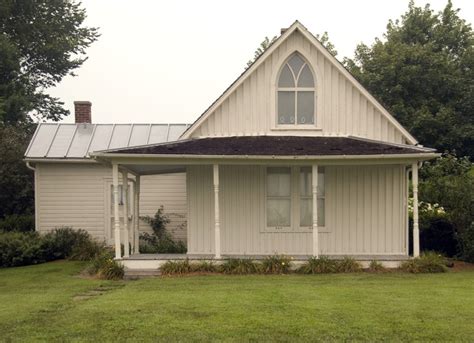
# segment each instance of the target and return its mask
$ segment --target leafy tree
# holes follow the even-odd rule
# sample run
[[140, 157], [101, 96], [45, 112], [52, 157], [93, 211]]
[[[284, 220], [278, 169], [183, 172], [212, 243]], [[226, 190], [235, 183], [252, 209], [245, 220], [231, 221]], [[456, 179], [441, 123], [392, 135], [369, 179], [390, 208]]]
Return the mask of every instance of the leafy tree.
[[322, 35], [316, 34], [316, 36], [315, 36], [324, 47], [335, 57], [338, 55], [336, 54], [338, 54], [334, 44], [330, 42], [329, 38], [328, 33], [326, 30]]
[[371, 47], [364, 44], [357, 45], [354, 59], [345, 59], [345, 65], [367, 89], [379, 99], [411, 133], [419, 139], [421, 143], [442, 151], [455, 151], [459, 154], [474, 157], [474, 38], [471, 26], [459, 17], [459, 9], [454, 9], [450, 0], [441, 13], [436, 13], [428, 6], [417, 8], [411, 0], [407, 11], [400, 20], [390, 21], [382, 40], [377, 38]]
[[0, 219], [12, 214], [33, 214], [34, 203], [33, 182], [33, 173], [26, 166], [22, 159], [28, 145], [30, 139], [35, 128], [35, 125], [28, 123], [23, 123], [15, 126], [0, 124]]
[[439, 204], [446, 212], [447, 218], [453, 223], [460, 246], [461, 254], [468, 259], [474, 256], [474, 167], [467, 157], [461, 158], [448, 154], [435, 161], [426, 162], [420, 172], [420, 197], [426, 202], [433, 204]]
[[28, 112], [40, 119], [48, 119], [57, 121], [70, 113], [63, 108], [63, 103], [57, 98], [52, 97], [44, 92], [47, 88], [57, 85], [65, 75], [74, 75], [74, 71], [82, 65], [86, 59], [84, 55], [85, 51], [98, 37], [97, 29], [83, 26], [86, 15], [85, 10], [80, 7], [80, 3], [67, 0], [48, 0], [28, 1], [4, 0], [0, 3], [0, 99], [0, 123], [13, 123], [29, 121]]

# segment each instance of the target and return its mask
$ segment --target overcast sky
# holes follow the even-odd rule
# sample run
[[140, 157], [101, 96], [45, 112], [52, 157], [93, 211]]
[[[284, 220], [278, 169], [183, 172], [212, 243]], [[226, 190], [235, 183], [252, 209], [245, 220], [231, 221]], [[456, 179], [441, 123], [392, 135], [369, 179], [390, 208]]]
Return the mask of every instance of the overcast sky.
[[[407, 9], [408, 1], [357, 0], [263, 1], [249, 0], [227, 1], [208, 1], [82, 0], [88, 15], [86, 25], [100, 27], [101, 38], [87, 50], [88, 59], [76, 73], [77, 77], [66, 77], [58, 87], [50, 90], [51, 94], [60, 98], [72, 113], [64, 122], [73, 122], [73, 100], [88, 100], [92, 102], [92, 121], [96, 123], [191, 123], [215, 100], [242, 71], [264, 37], [278, 35], [281, 27], [288, 27], [297, 19], [314, 34], [328, 32], [330, 39], [335, 46], [340, 60], [347, 55], [351, 57], [358, 42], [372, 43], [375, 37], [381, 37], [389, 20], [399, 18]], [[474, 19], [474, 0], [454, 0], [454, 6], [461, 8], [461, 17], [472, 23]], [[445, 6], [446, 0], [431, 0], [431, 7], [438, 11]], [[416, 5], [424, 5], [426, 1], [417, 1]]]

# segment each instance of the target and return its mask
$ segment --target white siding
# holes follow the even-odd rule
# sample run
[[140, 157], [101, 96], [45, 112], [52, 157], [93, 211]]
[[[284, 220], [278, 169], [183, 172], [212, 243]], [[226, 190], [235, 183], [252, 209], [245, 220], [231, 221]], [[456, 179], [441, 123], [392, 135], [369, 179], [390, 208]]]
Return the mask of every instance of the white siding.
[[[350, 166], [325, 167], [326, 179], [326, 227], [321, 229], [319, 236], [321, 254], [406, 254], [406, 237], [404, 193], [405, 181], [404, 166]], [[221, 227], [221, 248], [223, 254], [271, 254], [275, 253], [296, 254], [311, 254], [311, 232], [265, 232], [265, 166], [220, 166], [220, 205]], [[193, 254], [204, 254], [213, 253], [214, 249], [213, 197], [212, 170], [210, 166], [188, 166], [188, 216], [189, 220], [188, 237], [188, 251]]]
[[[302, 134], [307, 135], [351, 135], [397, 143], [405, 143], [402, 133], [377, 109], [373, 105], [341, 72], [337, 70], [325, 56], [299, 32], [296, 31], [284, 42], [232, 93], [228, 97], [193, 133], [193, 137], [240, 135], [277, 134], [288, 135]], [[292, 130], [274, 130], [272, 122], [276, 112], [275, 84], [277, 75], [283, 61], [288, 55], [297, 50], [306, 57], [316, 73], [316, 86], [318, 90], [318, 101], [316, 119], [317, 125], [321, 130], [306, 130], [302, 131]]]
[[[61, 226], [70, 226], [74, 228], [87, 230], [92, 236], [99, 240], [105, 240], [109, 229], [110, 211], [110, 200], [109, 188], [112, 181], [111, 169], [94, 163], [38, 163], [36, 167], [37, 231], [46, 232]], [[140, 216], [146, 215], [153, 216], [160, 205], [164, 206], [166, 214], [170, 216], [171, 222], [168, 227], [170, 231], [176, 239], [186, 240], [186, 177], [184, 173], [175, 174], [148, 176], [142, 176], [140, 205], [141, 209]], [[150, 231], [149, 226], [141, 221], [140, 231]]]

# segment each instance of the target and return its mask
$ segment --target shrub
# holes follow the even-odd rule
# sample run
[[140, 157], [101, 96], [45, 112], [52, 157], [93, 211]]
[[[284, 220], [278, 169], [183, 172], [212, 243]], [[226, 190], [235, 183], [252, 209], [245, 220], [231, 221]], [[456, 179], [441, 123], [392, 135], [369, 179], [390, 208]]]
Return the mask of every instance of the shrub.
[[250, 259], [240, 259], [230, 258], [225, 260], [223, 264], [220, 267], [220, 271], [226, 274], [253, 274], [261, 272], [261, 264], [259, 264]]
[[469, 262], [474, 263], [474, 223], [470, 223], [472, 224], [465, 230], [460, 234], [460, 238], [461, 256], [463, 260]]
[[166, 232], [161, 235], [161, 238], [158, 238], [155, 234], [151, 235], [147, 233], [140, 234], [140, 253], [187, 253], [187, 248], [185, 243], [181, 241], [174, 241], [169, 233]]
[[140, 253], [185, 253], [188, 251], [185, 243], [181, 241], [174, 241], [169, 232], [166, 231], [166, 225], [170, 223], [170, 220], [168, 216], [164, 214], [164, 209], [161, 205], [153, 217], [147, 216], [139, 217], [150, 225], [153, 231], [153, 234], [144, 233], [140, 235]]
[[264, 258], [262, 262], [262, 269], [263, 273], [272, 274], [281, 274], [288, 273], [291, 268], [291, 260], [288, 256], [282, 255], [273, 255]]
[[206, 261], [202, 261], [200, 262], [191, 264], [191, 269], [193, 272], [212, 273], [218, 272], [219, 270], [218, 266], [216, 265], [211, 261], [210, 262]]
[[337, 268], [337, 264], [335, 260], [332, 260], [325, 256], [320, 256], [319, 258], [313, 257], [309, 258], [302, 266], [298, 268], [297, 272], [304, 274], [313, 274], [328, 273], [332, 273], [336, 272]]
[[374, 273], [381, 272], [386, 272], [387, 270], [383, 265], [382, 263], [376, 260], [372, 260], [369, 265], [368, 271], [371, 272], [376, 272]]
[[54, 259], [68, 258], [78, 260], [89, 260], [99, 253], [101, 249], [100, 245], [93, 240], [89, 233], [82, 229], [77, 230], [67, 227], [61, 227], [43, 236], [43, 239], [50, 244], [49, 248], [53, 255]]
[[362, 267], [361, 264], [351, 257], [346, 256], [341, 260], [337, 261], [336, 266], [336, 268], [337, 272], [344, 273], [349, 273], [358, 272], [362, 271]]
[[35, 219], [33, 215], [23, 215], [11, 214], [0, 220], [0, 232], [8, 232], [12, 231], [23, 232], [29, 232], [35, 230]]
[[190, 263], [189, 262], [189, 258], [184, 260], [172, 261], [168, 261], [161, 266], [160, 269], [162, 275], [168, 275], [185, 274], [189, 273], [192, 271], [192, 267]]
[[416, 258], [411, 259], [402, 263], [401, 268], [404, 271], [412, 273], [441, 273], [447, 271], [446, 263], [446, 259], [441, 255], [437, 253], [433, 252], [426, 252]]
[[98, 278], [110, 280], [118, 280], [123, 278], [124, 274], [124, 267], [118, 263], [113, 259], [113, 251], [104, 247], [101, 252], [94, 257], [91, 261], [89, 265], [86, 269], [86, 272], [91, 275], [97, 276]]
[[50, 253], [46, 248], [44, 242], [39, 235], [35, 232], [21, 233], [23, 232], [5, 232], [0, 234], [0, 267], [10, 267], [34, 264], [42, 263], [49, 260]]

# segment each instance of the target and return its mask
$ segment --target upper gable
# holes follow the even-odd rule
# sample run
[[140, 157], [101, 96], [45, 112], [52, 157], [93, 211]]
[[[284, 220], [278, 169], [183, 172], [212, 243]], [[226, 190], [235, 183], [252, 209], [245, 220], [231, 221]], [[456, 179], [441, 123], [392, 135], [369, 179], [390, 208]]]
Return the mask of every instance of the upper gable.
[[[353, 136], [395, 143], [415, 144], [416, 140], [334, 59], [318, 42], [312, 41], [312, 36], [308, 37], [308, 32], [298, 22], [292, 26], [293, 30], [276, 42], [276, 47], [262, 56], [257, 65], [239, 78], [190, 128], [182, 138], [225, 136], [260, 135]], [[314, 125], [300, 126], [278, 125], [277, 120], [277, 83], [280, 70], [291, 55], [297, 51], [306, 61], [311, 68], [315, 79], [316, 97], [315, 108], [316, 112]]]

